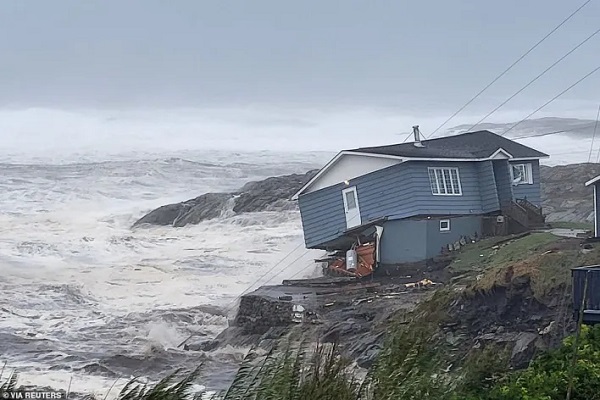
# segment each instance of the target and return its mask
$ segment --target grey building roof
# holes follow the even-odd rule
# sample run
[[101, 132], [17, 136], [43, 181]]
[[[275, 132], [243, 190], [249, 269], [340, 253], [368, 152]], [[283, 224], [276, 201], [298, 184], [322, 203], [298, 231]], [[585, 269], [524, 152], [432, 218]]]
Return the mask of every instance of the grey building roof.
[[373, 147], [368, 147], [346, 150], [350, 152], [356, 152], [416, 158], [451, 158], [478, 159], [490, 157], [501, 148], [507, 152], [515, 158], [543, 158], [548, 157], [548, 155], [489, 131], [485, 130], [481, 131], [471, 132], [451, 136], [422, 141], [423, 147], [417, 147], [412, 143], [407, 143]]

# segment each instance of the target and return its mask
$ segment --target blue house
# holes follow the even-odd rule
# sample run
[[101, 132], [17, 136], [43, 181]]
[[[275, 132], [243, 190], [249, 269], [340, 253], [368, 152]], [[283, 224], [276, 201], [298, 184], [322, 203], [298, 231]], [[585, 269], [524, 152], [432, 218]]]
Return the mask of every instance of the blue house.
[[377, 263], [391, 265], [421, 261], [436, 257], [453, 244], [474, 236], [507, 233], [507, 229], [523, 231], [544, 223], [541, 207], [539, 160], [548, 155], [488, 131], [480, 131], [421, 141], [417, 125], [414, 129], [415, 142], [341, 151], [292, 197], [299, 203], [306, 247], [331, 251], [348, 249], [361, 238], [377, 238]]

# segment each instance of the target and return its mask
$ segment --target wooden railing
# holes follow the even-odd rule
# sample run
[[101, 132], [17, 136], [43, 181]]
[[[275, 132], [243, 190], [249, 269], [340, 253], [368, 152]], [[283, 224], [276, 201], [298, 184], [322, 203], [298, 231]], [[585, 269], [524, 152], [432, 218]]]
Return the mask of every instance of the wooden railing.
[[503, 205], [502, 210], [505, 215], [513, 220], [522, 226], [523, 228], [528, 229], [530, 226], [528, 212], [526, 209], [519, 204], [512, 201]]
[[530, 224], [531, 225], [543, 225], [545, 222], [545, 218], [540, 207], [537, 206], [530, 202], [526, 199], [516, 199], [516, 203], [524, 209], [526, 210]]

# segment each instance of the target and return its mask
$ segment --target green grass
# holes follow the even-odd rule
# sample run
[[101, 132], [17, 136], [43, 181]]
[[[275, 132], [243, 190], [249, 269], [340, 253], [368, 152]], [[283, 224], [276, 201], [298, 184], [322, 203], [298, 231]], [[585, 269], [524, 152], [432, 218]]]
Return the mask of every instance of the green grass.
[[555, 222], [551, 222], [547, 223], [549, 224], [551, 228], [562, 229], [575, 229], [591, 230], [595, 229], [593, 223], [583, 222], [572, 222], [562, 221], [559, 221]]
[[485, 239], [473, 244], [465, 246], [456, 257], [454, 261], [448, 267], [453, 274], [476, 273], [491, 268], [522, 260], [537, 252], [551, 244], [557, 242], [560, 238], [549, 233], [534, 233], [503, 243], [497, 244], [507, 238], [495, 238]]
[[482, 264], [484, 268], [468, 286], [466, 293], [489, 292], [499, 287], [512, 287], [516, 281], [529, 282], [534, 298], [543, 303], [550, 297], [555, 296], [557, 290], [566, 290], [571, 284], [571, 268], [583, 265], [596, 264], [600, 256], [600, 248], [595, 248], [585, 254], [581, 251], [577, 242], [573, 242], [544, 233], [531, 235], [496, 249], [496, 253], [490, 254]]

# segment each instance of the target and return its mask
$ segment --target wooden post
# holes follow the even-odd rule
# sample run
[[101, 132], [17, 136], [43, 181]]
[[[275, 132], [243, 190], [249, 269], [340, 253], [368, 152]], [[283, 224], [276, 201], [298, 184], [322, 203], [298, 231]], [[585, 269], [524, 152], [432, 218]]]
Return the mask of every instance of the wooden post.
[[573, 346], [573, 355], [570, 369], [569, 374], [569, 383], [567, 391], [566, 400], [570, 400], [572, 392], [573, 386], [574, 374], [574, 370], [577, 362], [578, 354], [578, 349], [581, 330], [586, 302], [587, 293], [589, 277], [590, 270], [588, 268], [586, 271], [583, 291], [583, 295], [581, 300], [577, 324], [576, 334]]

